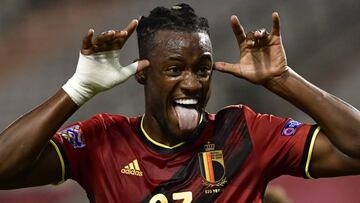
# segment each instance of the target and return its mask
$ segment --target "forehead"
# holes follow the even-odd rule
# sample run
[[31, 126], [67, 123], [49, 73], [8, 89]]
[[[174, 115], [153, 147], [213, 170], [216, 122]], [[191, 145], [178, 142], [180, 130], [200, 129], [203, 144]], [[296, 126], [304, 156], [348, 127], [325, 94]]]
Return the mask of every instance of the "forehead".
[[157, 32], [156, 32], [153, 40], [153, 44], [155, 49], [160, 49], [172, 52], [173, 51], [178, 51], [185, 48], [189, 48], [194, 50], [200, 50], [204, 52], [208, 52], [212, 53], [212, 48], [210, 39], [208, 34], [204, 32], [187, 32], [175, 31], [161, 30]]

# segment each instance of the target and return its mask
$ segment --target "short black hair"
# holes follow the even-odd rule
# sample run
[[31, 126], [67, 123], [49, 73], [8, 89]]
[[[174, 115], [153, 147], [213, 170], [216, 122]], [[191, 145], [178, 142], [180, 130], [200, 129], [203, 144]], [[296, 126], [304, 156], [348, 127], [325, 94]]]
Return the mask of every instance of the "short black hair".
[[197, 16], [193, 8], [187, 4], [182, 3], [174, 6], [169, 9], [164, 7], [157, 7], [153, 9], [148, 17], [142, 16], [139, 21], [137, 29], [137, 34], [139, 51], [139, 55], [140, 59], [144, 59], [148, 57], [149, 51], [153, 45], [152, 43], [156, 32], [160, 30], [164, 30], [184, 32], [202, 32], [210, 34], [209, 29], [208, 21], [206, 18]]

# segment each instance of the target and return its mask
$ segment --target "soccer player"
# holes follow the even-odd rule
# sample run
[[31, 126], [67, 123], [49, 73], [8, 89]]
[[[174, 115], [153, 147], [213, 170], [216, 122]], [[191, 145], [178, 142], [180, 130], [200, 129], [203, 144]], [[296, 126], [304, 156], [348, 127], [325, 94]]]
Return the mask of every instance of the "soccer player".
[[[236, 16], [231, 16], [231, 25], [240, 49], [239, 61], [235, 64], [213, 61], [212, 49], [207, 20], [196, 15], [191, 7], [185, 4], [179, 4], [169, 9], [157, 6], [148, 16], [132, 22], [123, 30], [112, 30], [99, 34], [93, 39], [94, 30], [90, 30], [84, 39], [76, 71], [72, 78], [51, 98], [13, 123], [0, 134], [0, 188], [5, 189], [27, 187], [48, 184], [58, 184], [70, 178], [76, 180], [85, 190], [91, 202], [171, 202], [175, 201], [190, 202], [261, 202], [268, 182], [284, 174], [313, 178], [360, 174], [360, 113], [355, 108], [313, 85], [297, 74], [288, 66], [280, 34], [280, 21], [277, 13], [273, 13], [271, 33], [259, 30], [246, 34]], [[205, 108], [210, 95], [211, 75], [215, 69], [264, 87], [287, 100], [304, 111], [316, 120], [316, 125], [305, 124], [291, 119], [256, 113], [243, 104], [224, 107], [215, 114], [206, 112]], [[97, 94], [124, 82], [133, 75], [143, 85], [145, 94], [145, 113], [137, 117], [129, 118], [121, 115], [99, 114], [85, 121], [77, 122], [58, 130], [71, 115], [88, 100]], [[122, 66], [119, 62], [119, 51], [135, 29], [137, 30], [140, 60], [128, 66]], [[125, 99], [120, 97], [119, 102]]]

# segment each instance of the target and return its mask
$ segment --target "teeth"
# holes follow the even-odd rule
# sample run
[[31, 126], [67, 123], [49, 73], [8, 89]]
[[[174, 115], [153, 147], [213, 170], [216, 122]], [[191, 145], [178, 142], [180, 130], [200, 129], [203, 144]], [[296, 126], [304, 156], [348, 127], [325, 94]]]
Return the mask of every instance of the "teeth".
[[199, 102], [198, 101], [197, 99], [179, 99], [175, 100], [175, 103], [183, 105], [195, 105]]

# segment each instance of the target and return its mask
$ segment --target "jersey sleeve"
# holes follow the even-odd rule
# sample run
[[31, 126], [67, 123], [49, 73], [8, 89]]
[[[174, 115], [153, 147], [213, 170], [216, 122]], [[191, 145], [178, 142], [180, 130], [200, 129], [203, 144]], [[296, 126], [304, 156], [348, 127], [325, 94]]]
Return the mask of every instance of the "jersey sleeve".
[[281, 175], [286, 175], [301, 176], [305, 178], [312, 178], [308, 171], [314, 143], [317, 135], [320, 129], [317, 125], [314, 125], [302, 123], [289, 118], [281, 118], [267, 114], [257, 114], [245, 105], [243, 108], [250, 134], [254, 147], [255, 152], [258, 157], [260, 167], [265, 168], [265, 172], [270, 180]]
[[90, 160], [89, 152], [91, 148], [91, 144], [94, 136], [101, 128], [101, 125], [97, 116], [83, 122], [79, 122], [73, 123], [58, 131], [53, 137], [50, 141], [54, 147], [58, 154], [59, 159], [62, 167], [62, 182], [69, 178], [73, 179], [81, 185], [86, 185], [86, 176], [87, 174], [86, 167]]

